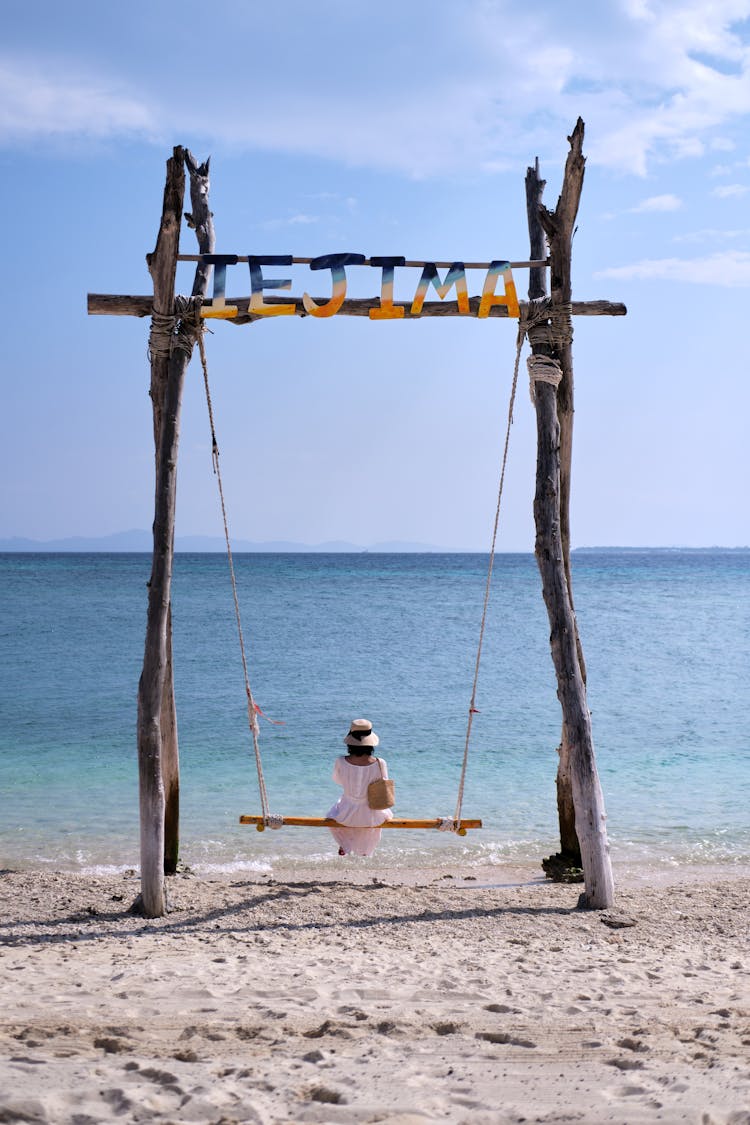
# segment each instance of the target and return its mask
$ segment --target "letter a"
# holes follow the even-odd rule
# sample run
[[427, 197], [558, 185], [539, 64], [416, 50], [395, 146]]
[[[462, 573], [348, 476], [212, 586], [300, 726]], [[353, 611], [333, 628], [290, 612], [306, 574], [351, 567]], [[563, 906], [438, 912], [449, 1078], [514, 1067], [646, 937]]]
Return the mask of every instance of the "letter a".
[[[493, 260], [488, 269], [478, 312], [478, 318], [485, 318], [489, 316], [490, 310], [495, 305], [507, 305], [507, 315], [511, 318], [519, 318], [520, 312], [516, 291], [509, 262], [505, 261]], [[504, 296], [495, 296], [495, 290], [498, 278], [501, 273], [504, 281]]]

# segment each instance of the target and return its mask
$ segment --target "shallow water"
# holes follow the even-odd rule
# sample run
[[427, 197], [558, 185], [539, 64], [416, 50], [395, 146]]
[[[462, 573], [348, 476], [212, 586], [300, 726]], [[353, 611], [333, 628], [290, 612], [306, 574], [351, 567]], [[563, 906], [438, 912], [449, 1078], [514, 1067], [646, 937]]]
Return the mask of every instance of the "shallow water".
[[[262, 710], [285, 725], [261, 724], [264, 768], [273, 812], [322, 814], [337, 796], [329, 774], [351, 717], [372, 718], [397, 785], [399, 816], [450, 815], [454, 812], [487, 562], [483, 555], [239, 555], [236, 562], [253, 689]], [[574, 552], [574, 593], [588, 672], [588, 696], [614, 860], [629, 863], [746, 863], [750, 858], [750, 742], [747, 732], [750, 663], [749, 552]], [[150, 558], [144, 555], [6, 555], [0, 556], [2, 683], [0, 864], [83, 868], [134, 866], [138, 860], [136, 713]], [[484, 819], [485, 828], [462, 839], [433, 832], [385, 833], [373, 866], [526, 863], [556, 849], [555, 768], [560, 719], [538, 573], [532, 555], [499, 555], [495, 571], [463, 811]], [[303, 859], [324, 869], [337, 861], [327, 832], [289, 829], [260, 833], [236, 824], [239, 813], [260, 811], [226, 560], [218, 555], [177, 555], [173, 588], [175, 668], [182, 774], [182, 858], [203, 870], [276, 869]]]

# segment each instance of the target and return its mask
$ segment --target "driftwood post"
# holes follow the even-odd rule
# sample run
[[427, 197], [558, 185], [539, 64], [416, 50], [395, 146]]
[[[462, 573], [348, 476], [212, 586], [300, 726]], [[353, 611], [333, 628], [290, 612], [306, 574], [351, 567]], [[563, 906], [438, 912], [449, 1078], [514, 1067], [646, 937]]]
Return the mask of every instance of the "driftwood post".
[[[570, 740], [563, 717], [561, 742], [558, 748], [559, 759], [556, 781], [560, 844], [560, 852], [544, 859], [541, 864], [549, 877], [559, 880], [576, 879], [582, 863], [580, 847], [576, 831], [570, 764]], [[573, 601], [570, 559], [569, 505], [572, 450], [573, 376], [571, 356], [569, 349], [567, 369], [562, 363], [563, 376], [558, 388], [557, 409], [561, 430], [560, 453], [560, 538], [571, 606]], [[527, 212], [530, 243], [530, 258], [536, 261], [546, 259], [548, 250], [540, 213], [546, 181], [540, 177], [538, 157], [533, 168], [528, 167], [525, 181]], [[547, 297], [545, 270], [537, 268], [530, 270], [528, 295], [531, 302]], [[582, 649], [578, 640], [578, 656], [584, 683], [586, 679]], [[552, 353], [552, 348], [538, 343], [536, 352]], [[566, 441], [562, 437], [564, 423], [565, 419]]]
[[[171, 582], [173, 565], [177, 459], [181, 402], [185, 376], [198, 330], [194, 309], [185, 308], [182, 320], [175, 318], [175, 280], [185, 183], [184, 162], [188, 164], [194, 215], [188, 217], [195, 229], [208, 227], [208, 164], [199, 166], [185, 149], [176, 146], [168, 163], [161, 224], [155, 251], [147, 258], [154, 285], [151, 338], [151, 395], [153, 404], [156, 459], [152, 568], [149, 586], [144, 662], [138, 690], [138, 739], [141, 841], [141, 910], [151, 918], [165, 913], [164, 873], [176, 870], [179, 826], [179, 765], [171, 654]], [[205, 296], [207, 273], [203, 270], [194, 285], [194, 295]]]
[[[185, 182], [183, 150], [177, 146], [168, 162], [161, 223], [154, 252], [147, 259], [154, 286], [151, 355], [151, 389], [156, 457], [155, 512], [153, 527], [153, 556], [148, 598], [147, 623], [143, 667], [138, 690], [138, 740], [140, 819], [141, 905], [147, 916], [158, 916], [164, 914], [165, 802], [163, 751], [165, 728], [173, 701], [168, 674], [170, 664], [170, 592], [173, 546], [174, 482], [167, 470], [175, 434], [165, 435], [165, 422], [170, 413], [167, 403], [170, 359], [170, 328], [164, 340], [164, 323], [170, 324], [173, 313], [176, 270]], [[176, 721], [170, 731], [176, 744]], [[176, 418], [172, 416], [169, 430], [173, 431]], [[157, 325], [162, 322], [161, 343]]]
[[[558, 804], [569, 782], [574, 812], [574, 829], [580, 848], [586, 890], [580, 904], [597, 910], [613, 905], [614, 889], [606, 830], [606, 814], [595, 759], [590, 717], [586, 697], [585, 671], [571, 594], [568, 507], [572, 437], [573, 375], [570, 309], [572, 240], [586, 165], [582, 152], [584, 125], [579, 117], [571, 138], [560, 198], [553, 213], [540, 204], [542, 182], [537, 179], [537, 212], [549, 244], [551, 284], [551, 323], [528, 329], [533, 355], [555, 360], [561, 377], [558, 386], [540, 379], [534, 381], [538, 444], [536, 489], [534, 505], [536, 532], [535, 549], [551, 631], [550, 641], [563, 717], [563, 737], [558, 778]], [[533, 193], [527, 177], [527, 201]]]

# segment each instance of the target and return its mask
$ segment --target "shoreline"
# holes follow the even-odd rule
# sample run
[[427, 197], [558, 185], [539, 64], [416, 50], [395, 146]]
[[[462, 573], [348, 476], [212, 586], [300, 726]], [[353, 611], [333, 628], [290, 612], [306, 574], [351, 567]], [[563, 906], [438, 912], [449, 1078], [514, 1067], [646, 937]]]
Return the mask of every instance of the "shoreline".
[[[376, 852], [374, 856], [341, 858], [332, 854], [322, 861], [278, 856], [216, 862], [205, 860], [179, 862], [176, 876], [166, 876], [167, 885], [173, 877], [188, 876], [209, 883], [229, 883], [240, 878], [249, 882], [298, 880], [302, 879], [324, 883], [350, 880], [354, 884], [379, 879], [400, 887], [451, 879], [462, 880], [486, 887], [508, 883], [553, 885], [542, 869], [541, 860], [525, 858], [488, 862], [466, 857], [432, 864], [423, 862], [393, 864]], [[678, 883], [729, 882], [746, 879], [749, 864], [740, 857], [733, 860], [680, 861], [672, 857], [659, 859], [649, 856], [644, 858], [612, 861], [615, 891], [648, 885], [667, 886]], [[41, 864], [36, 859], [26, 862], [8, 857], [0, 860], [0, 875], [52, 876], [91, 879], [140, 878], [137, 862], [117, 864], [81, 864], [77, 866], [57, 866], [52, 862]]]
[[463, 873], [379, 872], [349, 863], [334, 877], [299, 866], [294, 876], [199, 876], [185, 872], [168, 880], [171, 913], [152, 921], [127, 912], [140, 886], [136, 875], [98, 876], [27, 870], [0, 874], [0, 1040], [0, 1120], [61, 1124], [80, 1120], [281, 1124], [293, 1121], [424, 1125], [437, 1121], [493, 1125], [522, 1122], [745, 1124], [750, 1104], [750, 910], [741, 871], [719, 880], [682, 872], [667, 881], [617, 879], [617, 900], [611, 912], [576, 910], [580, 885], [557, 885], [518, 866], [486, 871], [487, 879]]

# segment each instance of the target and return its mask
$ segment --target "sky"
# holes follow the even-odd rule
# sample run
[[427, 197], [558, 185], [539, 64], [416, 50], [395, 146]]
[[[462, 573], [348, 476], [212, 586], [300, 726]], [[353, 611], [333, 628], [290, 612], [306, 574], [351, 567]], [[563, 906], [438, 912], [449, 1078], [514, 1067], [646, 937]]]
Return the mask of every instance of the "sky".
[[[242, 1], [228, 8], [134, 0], [127, 5], [40, 2], [4, 5], [0, 65], [0, 169], [6, 285], [0, 426], [0, 538], [98, 536], [152, 525], [153, 445], [145, 320], [86, 316], [86, 292], [149, 294], [145, 256], [156, 244], [167, 158], [178, 143], [211, 162], [211, 200], [219, 253], [311, 255], [342, 251], [430, 260], [523, 260], [529, 255], [523, 176], [538, 157], [549, 208], [557, 202], [570, 133], [579, 114], [585, 122], [586, 175], [573, 250], [573, 298], [623, 301], [628, 317], [575, 320], [575, 416], [571, 516], [573, 546], [741, 546], [749, 543], [746, 456], [750, 401], [744, 333], [750, 284], [750, 0], [585, 0], [573, 6], [547, 0], [526, 7], [504, 0], [434, 0], [430, 4]], [[247, 326], [213, 323], [207, 349], [230, 527], [235, 538], [259, 542], [414, 542], [454, 549], [485, 550], [490, 542], [515, 350], [515, 327], [511, 321], [445, 318], [405, 323], [287, 317]], [[176, 535], [222, 534], [198, 359], [189, 370], [182, 415]], [[532, 551], [536, 435], [524, 364], [514, 416], [498, 543], [500, 551]], [[379, 271], [348, 270], [351, 295], [377, 295]], [[248, 295], [247, 266], [229, 270], [229, 294]], [[294, 266], [293, 293], [316, 292], [309, 270]], [[190, 292], [192, 267], [181, 265], [177, 290]], [[396, 295], [409, 299], [416, 280], [405, 272]], [[183, 228], [181, 250], [195, 253], [194, 234]], [[516, 270], [515, 283], [523, 298], [529, 278]]]

